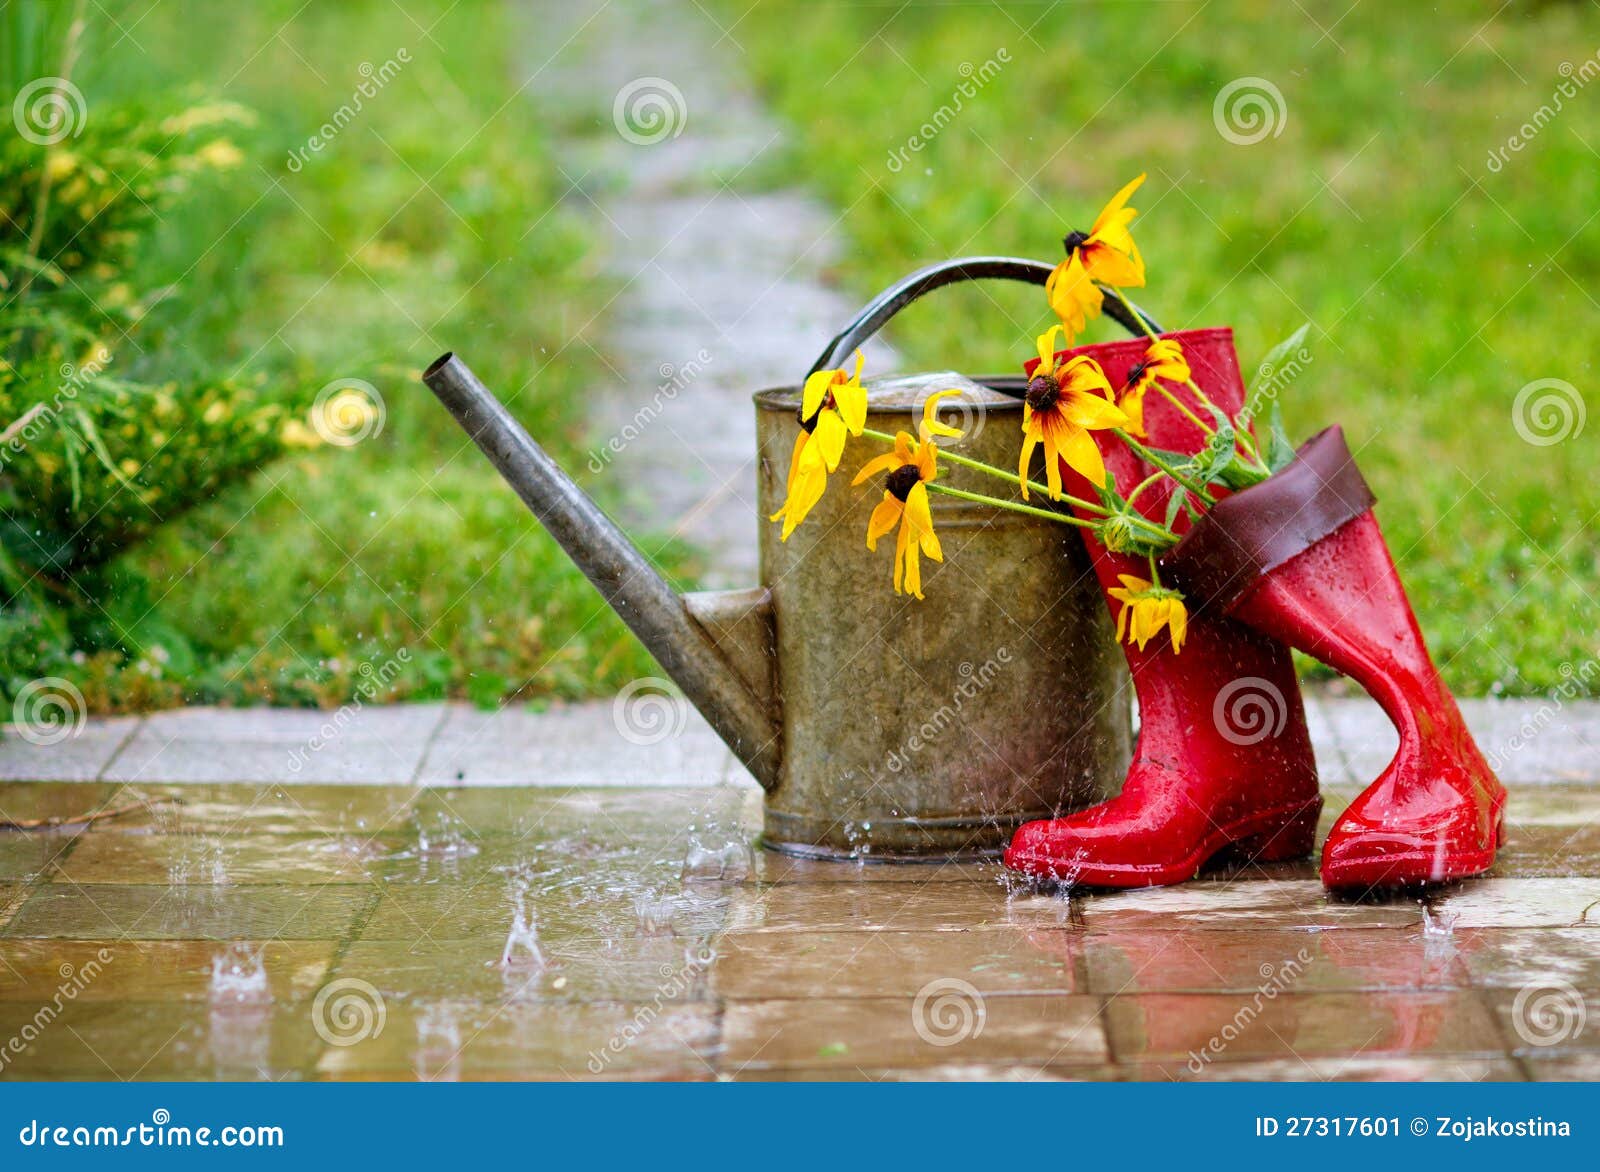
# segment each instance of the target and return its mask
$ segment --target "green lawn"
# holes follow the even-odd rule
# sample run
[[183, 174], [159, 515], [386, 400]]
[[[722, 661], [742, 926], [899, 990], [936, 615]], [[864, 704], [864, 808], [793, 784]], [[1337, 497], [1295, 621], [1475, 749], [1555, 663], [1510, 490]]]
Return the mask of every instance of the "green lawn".
[[[186, 200], [139, 252], [138, 278], [168, 293], [132, 339], [119, 343], [119, 362], [161, 367], [151, 377], [177, 376], [181, 397], [187, 370], [261, 379], [265, 397], [303, 409], [321, 387], [339, 378], [371, 383], [381, 403], [382, 430], [353, 446], [298, 449], [193, 510], [165, 517], [153, 536], [95, 573], [93, 595], [71, 613], [76, 652], [68, 661], [7, 662], [7, 676], [69, 675], [99, 711], [188, 702], [341, 703], [378, 677], [388, 698], [464, 696], [483, 702], [610, 690], [650, 670], [648, 658], [416, 378], [441, 349], [457, 348], [569, 467], [583, 414], [582, 393], [597, 365], [595, 315], [612, 292], [594, 275], [587, 221], [558, 202], [563, 192], [533, 103], [515, 95], [532, 31], [509, 6], [378, 0], [309, 5], [283, 0], [227, 6], [170, 1], [92, 6], [78, 79], [92, 116], [150, 94], [248, 106], [256, 118], [231, 136], [245, 156], [212, 192]], [[361, 108], [317, 149], [308, 140], [354, 100]]]
[[[1600, 419], [1564, 442], [1537, 447], [1520, 439], [1511, 419], [1518, 390], [1536, 379], [1564, 379], [1595, 415], [1593, 340], [1599, 323], [1600, 227], [1592, 222], [1600, 202], [1600, 86], [1579, 88], [1600, 41], [1600, 20], [1591, 4], [1438, 4], [1120, 3], [972, 5], [718, 4], [759, 87], [792, 124], [799, 141], [789, 174], [836, 202], [855, 247], [839, 275], [863, 296], [926, 261], [989, 251], [1057, 259], [1064, 230], [1087, 227], [1103, 201], [1141, 169], [1150, 173], [1136, 227], [1151, 275], [1141, 299], [1167, 327], [1234, 324], [1246, 369], [1302, 322], [1311, 322], [1313, 364], [1285, 396], [1285, 416], [1296, 435], [1341, 421], [1381, 499], [1380, 515], [1432, 646], [1453, 684], [1467, 693], [1546, 691], [1596, 654]], [[1039, 293], [995, 287], [943, 295], [905, 315], [896, 339], [917, 363], [1008, 369], [1032, 351], [1029, 338], [1049, 320]], [[1275, 131], [1251, 146], [1227, 142], [1212, 121], [1216, 94], [1239, 77], [1265, 77], [1283, 96]], [[1564, 61], [1578, 70], [1560, 114], [1492, 171], [1489, 155], [1556, 93]], [[1090, 339], [1116, 335], [1104, 321]]]

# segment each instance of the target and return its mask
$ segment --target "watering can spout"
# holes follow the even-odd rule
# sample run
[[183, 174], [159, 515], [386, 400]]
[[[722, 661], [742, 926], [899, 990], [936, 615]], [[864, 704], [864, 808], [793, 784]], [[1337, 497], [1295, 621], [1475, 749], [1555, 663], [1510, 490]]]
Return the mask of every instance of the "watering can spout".
[[782, 746], [770, 665], [772, 633], [770, 603], [764, 589], [679, 596], [608, 516], [570, 479], [458, 357], [447, 352], [424, 371], [423, 380], [531, 510], [765, 789], [778, 784]]

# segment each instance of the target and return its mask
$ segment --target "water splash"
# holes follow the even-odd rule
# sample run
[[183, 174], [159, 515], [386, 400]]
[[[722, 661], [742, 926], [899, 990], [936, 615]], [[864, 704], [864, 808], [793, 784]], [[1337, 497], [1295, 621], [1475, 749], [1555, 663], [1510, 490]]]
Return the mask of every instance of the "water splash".
[[662, 896], [653, 890], [646, 890], [634, 896], [633, 905], [641, 935], [650, 936], [670, 935], [675, 934], [675, 921], [681, 909], [680, 901], [671, 896]]
[[418, 818], [418, 835], [417, 852], [421, 858], [448, 860], [474, 857], [480, 850], [467, 836], [465, 825], [461, 820], [441, 811], [430, 823]]
[[213, 957], [209, 989], [209, 998], [213, 1005], [255, 1005], [272, 1003], [267, 973], [262, 954], [243, 942], [234, 942]]
[[531, 878], [524, 875], [512, 874], [509, 883], [513, 915], [500, 961], [501, 968], [521, 964], [528, 964], [542, 969], [546, 962], [540, 946], [536, 916], [527, 906], [527, 894]]
[[458, 1006], [447, 1002], [440, 1002], [424, 1005], [417, 1019], [417, 1043], [412, 1055], [413, 1070], [419, 1078], [430, 1081], [455, 1082], [460, 1081], [460, 1057], [462, 1045]]
[[691, 837], [679, 877], [686, 882], [740, 882], [748, 878], [754, 870], [755, 862], [753, 852], [748, 842], [742, 837], [713, 838], [708, 832], [706, 841], [697, 835]]
[[1440, 939], [1447, 940], [1452, 937], [1459, 913], [1434, 912], [1425, 904], [1422, 909], [1423, 915], [1423, 933], [1425, 939]]

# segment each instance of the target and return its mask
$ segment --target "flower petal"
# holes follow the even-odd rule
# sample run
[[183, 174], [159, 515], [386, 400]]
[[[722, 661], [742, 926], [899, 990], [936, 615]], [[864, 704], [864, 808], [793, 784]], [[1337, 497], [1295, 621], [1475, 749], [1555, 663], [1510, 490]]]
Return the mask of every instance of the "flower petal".
[[875, 552], [877, 541], [883, 536], [892, 530], [904, 512], [904, 505], [885, 489], [883, 498], [875, 508], [869, 519], [866, 538], [867, 549]]
[[1036, 336], [1036, 348], [1043, 372], [1048, 373], [1054, 370], [1054, 355], [1056, 350], [1055, 341], [1056, 337], [1066, 333], [1066, 327], [1060, 324], [1052, 325], [1045, 333]]
[[1126, 204], [1136, 190], [1140, 187], [1147, 177], [1147, 173], [1141, 173], [1117, 192], [1101, 211], [1095, 221], [1090, 234], [1098, 235], [1123, 212]]
[[1071, 467], [1096, 487], [1103, 486], [1106, 478], [1104, 464], [1098, 447], [1086, 431], [1070, 424], [1062, 428], [1058, 441], [1061, 457]]
[[834, 396], [841, 419], [850, 433], [858, 436], [862, 433], [867, 415], [868, 400], [866, 391], [857, 381], [834, 387]]
[[821, 408], [828, 390], [833, 385], [834, 375], [841, 375], [843, 371], [831, 370], [815, 372], [808, 376], [803, 387], [801, 411], [801, 420], [811, 420]]
[[920, 434], [924, 440], [931, 436], [958, 437], [962, 434], [959, 429], [949, 426], [938, 421], [937, 414], [940, 400], [952, 395], [959, 395], [963, 392], [958, 387], [933, 393], [924, 401]]
[[1024, 425], [1024, 437], [1019, 464], [1019, 475], [1021, 495], [1024, 501], [1029, 499], [1029, 469], [1032, 455], [1041, 438], [1039, 431], [1035, 428]]
[[880, 473], [888, 471], [903, 465], [903, 461], [897, 452], [888, 452], [876, 456], [863, 465], [856, 474], [851, 483], [853, 487], [861, 485]]
[[846, 441], [847, 429], [838, 412], [833, 410], [824, 410], [819, 414], [813, 435], [820, 454], [829, 472], [837, 470]]

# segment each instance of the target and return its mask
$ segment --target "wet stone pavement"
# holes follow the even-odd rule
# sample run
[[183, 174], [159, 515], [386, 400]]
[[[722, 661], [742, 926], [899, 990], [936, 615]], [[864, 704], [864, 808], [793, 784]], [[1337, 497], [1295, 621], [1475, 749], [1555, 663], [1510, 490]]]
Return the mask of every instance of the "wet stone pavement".
[[[0, 833], [0, 1079], [783, 1079], [1596, 1078], [1600, 1068], [1600, 786], [1552, 785], [1516, 788], [1508, 846], [1491, 877], [1416, 897], [1339, 901], [1322, 892], [1312, 862], [1216, 871], [1182, 888], [1066, 896], [1009, 885], [995, 864], [897, 866], [799, 861], [755, 850], [760, 794], [742, 786], [566, 788], [16, 782], [0, 784], [0, 816], [15, 822], [148, 802], [115, 820]], [[1353, 791], [1330, 791], [1325, 825]]]

